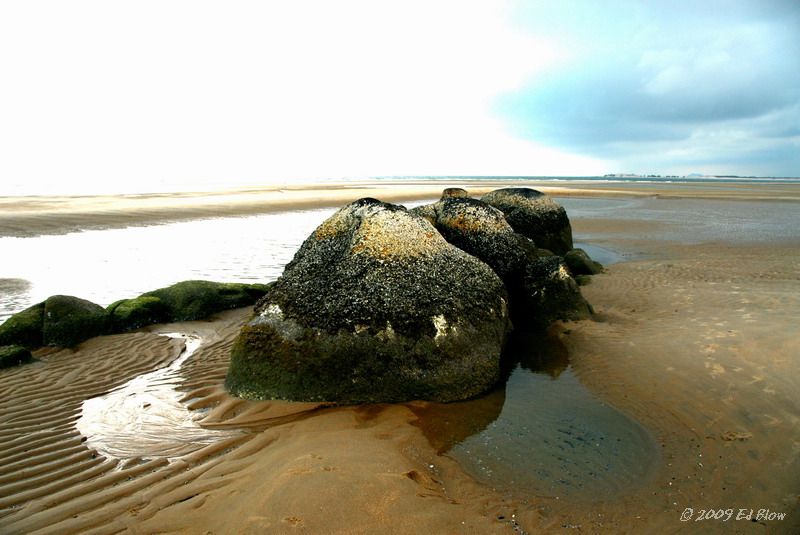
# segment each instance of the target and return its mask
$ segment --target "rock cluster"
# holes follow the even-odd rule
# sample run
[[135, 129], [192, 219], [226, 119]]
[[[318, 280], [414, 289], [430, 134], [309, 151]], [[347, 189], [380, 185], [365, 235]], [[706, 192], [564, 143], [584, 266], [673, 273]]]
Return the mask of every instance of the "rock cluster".
[[445, 194], [438, 203], [421, 206], [412, 210], [430, 221], [447, 241], [488, 264], [503, 280], [509, 293], [512, 312], [512, 321], [516, 328], [533, 329], [545, 326], [556, 319], [582, 319], [589, 315], [590, 309], [564, 264], [564, 260], [549, 251], [537, 248], [531, 238], [515, 231], [500, 210], [480, 200], [464, 197], [457, 197]]
[[349, 403], [425, 399], [448, 401], [475, 396], [494, 384], [499, 374], [499, 358], [509, 325], [506, 291], [502, 281], [486, 264], [447, 242], [428, 221], [397, 206], [366, 198], [344, 207], [314, 230], [265, 297], [256, 304], [255, 316], [242, 330], [234, 346], [226, 384], [231, 392], [242, 397], [337, 401]]
[[218, 283], [206, 281], [184, 281], [171, 286], [150, 292], [133, 299], [117, 301], [106, 309], [89, 301], [71, 296], [58, 295], [53, 296], [10, 317], [0, 327], [0, 346], [20, 346], [29, 350], [43, 346], [72, 347], [83, 341], [98, 335], [123, 332], [151, 324], [204, 318], [218, 311], [251, 305], [266, 293], [268, 285], [258, 284]]
[[[562, 258], [549, 251], [571, 249], [571, 230], [563, 208], [533, 190], [515, 188], [487, 195], [496, 205], [470, 198], [463, 189], [446, 189], [439, 202], [410, 210], [373, 199], [361, 199], [341, 209], [312, 232], [265, 297], [257, 303], [254, 316], [242, 330], [233, 347], [226, 386], [236, 396], [259, 399], [322, 400], [345, 403], [401, 401], [415, 399], [450, 401], [469, 398], [490, 388], [498, 377], [501, 352], [509, 329], [509, 316], [517, 328], [540, 327], [555, 319], [581, 319], [591, 313]], [[503, 207], [514, 214], [515, 227]], [[536, 243], [545, 243], [550, 250], [539, 248]]]
[[108, 307], [115, 330], [119, 332], [135, 329], [151, 324], [195, 320], [205, 318], [216, 312], [251, 305], [266, 293], [268, 285], [260, 284], [222, 283], [199, 280], [181, 281], [171, 286], [145, 293], [136, 298], [118, 301]]

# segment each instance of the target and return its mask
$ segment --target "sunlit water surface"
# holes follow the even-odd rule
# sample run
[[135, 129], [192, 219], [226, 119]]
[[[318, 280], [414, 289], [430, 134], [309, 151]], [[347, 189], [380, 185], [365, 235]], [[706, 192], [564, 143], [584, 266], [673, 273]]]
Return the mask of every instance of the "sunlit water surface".
[[121, 386], [104, 395], [89, 399], [83, 403], [81, 415], [75, 426], [87, 439], [86, 445], [109, 458], [125, 459], [130, 458], [172, 458], [195, 450], [201, 447], [235, 435], [237, 431], [204, 429], [198, 422], [204, 415], [203, 411], [190, 411], [181, 401], [183, 395], [175, 389], [181, 382], [180, 371], [181, 365], [192, 356], [202, 342], [200, 338], [179, 333], [165, 333], [164, 336], [185, 339], [185, 349], [169, 366], [138, 376]]
[[0, 322], [11, 314], [56, 294], [74, 295], [105, 306], [119, 299], [127, 298], [184, 280], [201, 279], [223, 282], [266, 282], [277, 278], [300, 244], [334, 209], [320, 209], [245, 217], [233, 217], [183, 222], [151, 226], [78, 232], [62, 235], [49, 235], [26, 238], [0, 238], [3, 260], [0, 264]]

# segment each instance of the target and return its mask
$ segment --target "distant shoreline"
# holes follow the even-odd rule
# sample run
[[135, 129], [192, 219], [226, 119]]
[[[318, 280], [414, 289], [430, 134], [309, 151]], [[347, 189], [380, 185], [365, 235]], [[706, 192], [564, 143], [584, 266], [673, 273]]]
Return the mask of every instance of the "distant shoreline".
[[61, 234], [80, 230], [148, 225], [194, 219], [249, 215], [340, 206], [362, 197], [372, 197], [391, 202], [405, 202], [437, 199], [445, 187], [463, 187], [476, 197], [500, 187], [532, 187], [555, 197], [640, 197], [783, 201], [800, 202], [800, 183], [738, 183], [715, 181], [696, 181], [676, 183], [634, 182], [610, 182], [594, 180], [546, 181], [443, 179], [409, 180], [372, 179], [374, 180], [236, 189], [227, 191], [102, 195], [0, 197], [0, 236], [24, 237], [46, 234]]

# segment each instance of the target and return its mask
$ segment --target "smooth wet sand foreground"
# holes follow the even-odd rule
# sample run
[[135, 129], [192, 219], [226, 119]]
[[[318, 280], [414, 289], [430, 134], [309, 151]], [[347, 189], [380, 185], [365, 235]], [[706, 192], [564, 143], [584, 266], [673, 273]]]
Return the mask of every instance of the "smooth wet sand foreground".
[[[551, 331], [567, 349], [573, 371], [592, 393], [634, 418], [651, 432], [660, 451], [653, 476], [632, 492], [578, 499], [560, 496], [535, 496], [515, 489], [482, 485], [447, 455], [439, 455], [418, 424], [421, 403], [337, 408], [300, 404], [246, 402], [228, 397], [222, 388], [231, 342], [248, 311], [229, 311], [213, 321], [178, 324], [158, 329], [198, 335], [205, 341], [182, 369], [184, 400], [189, 408], [206, 412], [202, 424], [210, 429], [246, 431], [171, 459], [107, 459], [90, 449], [75, 427], [84, 400], [105, 393], [136, 376], [166, 365], [180, 354], [183, 343], [145, 332], [103, 337], [85, 342], [75, 350], [43, 350], [37, 363], [0, 373], [0, 533], [551, 533], [800, 533], [800, 335], [795, 323], [800, 314], [800, 239], [772, 243], [718, 242], [688, 245], [677, 239], [641, 240], [642, 228], [653, 234], [662, 223], [621, 222], [612, 215], [608, 219], [574, 220], [576, 230], [610, 248], [635, 253], [636, 260], [611, 266], [582, 290], [597, 311], [596, 320], [558, 324]], [[732, 510], [731, 518], [696, 520], [703, 511]], [[757, 517], [762, 510], [786, 515], [783, 520]]]

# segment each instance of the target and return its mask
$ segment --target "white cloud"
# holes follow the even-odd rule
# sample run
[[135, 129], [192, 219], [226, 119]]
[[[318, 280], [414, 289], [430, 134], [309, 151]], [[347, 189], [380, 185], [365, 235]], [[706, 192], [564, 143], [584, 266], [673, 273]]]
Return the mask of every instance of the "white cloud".
[[568, 50], [562, 60], [521, 88], [498, 98], [498, 110], [518, 135], [568, 151], [617, 160], [618, 169], [671, 174], [692, 171], [721, 172], [727, 174], [794, 175], [799, 171], [797, 109], [800, 104], [800, 71], [796, 68], [800, 54], [797, 26], [800, 16], [795, 2], [747, 1], [733, 3], [722, 0], [703, 2], [646, 2], [639, 0], [621, 0], [602, 4], [588, 0], [567, 0], [558, 3], [518, 2], [516, 18], [520, 26], [544, 38], [553, 38]]
[[63, 191], [170, 188], [351, 175], [398, 174], [508, 174], [589, 173], [601, 170], [603, 164], [512, 139], [491, 118], [490, 107], [493, 96], [516, 88], [537, 71], [559, 59], [556, 51], [546, 42], [510, 31], [501, 5], [482, 2], [257, 2], [147, 1], [135, 2], [27, 2], [0, 4], [0, 67], [7, 81], [0, 88], [1, 191], [16, 183]]

